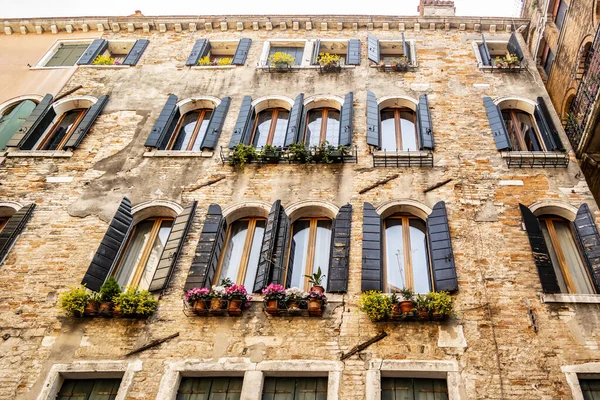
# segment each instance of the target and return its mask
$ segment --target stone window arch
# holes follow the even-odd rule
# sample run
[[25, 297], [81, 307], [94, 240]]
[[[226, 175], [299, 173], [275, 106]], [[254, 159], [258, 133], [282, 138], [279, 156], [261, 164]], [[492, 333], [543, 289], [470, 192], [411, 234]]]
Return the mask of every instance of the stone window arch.
[[20, 209], [21, 209], [22, 205], [16, 202], [2, 201], [4, 202], [0, 202], [0, 233], [10, 218]]
[[6, 148], [6, 146], [12, 137], [21, 127], [41, 100], [42, 100], [43, 96], [35, 95], [24, 95], [9, 100], [1, 104], [0, 105], [0, 151]]

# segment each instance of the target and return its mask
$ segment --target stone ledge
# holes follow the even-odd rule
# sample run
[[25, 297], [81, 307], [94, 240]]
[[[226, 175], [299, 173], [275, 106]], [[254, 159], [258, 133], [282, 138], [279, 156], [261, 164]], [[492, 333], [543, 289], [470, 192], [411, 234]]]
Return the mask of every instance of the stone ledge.
[[[87, 68], [106, 69], [127, 69], [132, 67], [129, 65], [77, 65], [77, 67], [82, 68]], [[137, 65], [141, 65], [143, 64], [139, 64]]]
[[6, 157], [12, 158], [13, 157], [20, 157], [41, 158], [67, 158], [72, 157], [73, 153], [72, 151], [63, 151], [61, 150], [57, 151], [35, 150], [30, 151], [11, 151], [6, 154]]
[[569, 303], [592, 304], [600, 304], [600, 295], [592, 294], [544, 294], [540, 297], [544, 303]]
[[236, 65], [212, 65], [204, 66], [200, 65], [196, 65], [194, 66], [190, 66], [190, 69], [195, 70], [206, 70], [215, 69], [219, 70], [224, 69], [234, 69], [238, 66]]
[[200, 152], [192, 151], [176, 151], [158, 150], [156, 151], [146, 152], [142, 155], [145, 157], [195, 157], [210, 158], [214, 155], [214, 151], [204, 151]]

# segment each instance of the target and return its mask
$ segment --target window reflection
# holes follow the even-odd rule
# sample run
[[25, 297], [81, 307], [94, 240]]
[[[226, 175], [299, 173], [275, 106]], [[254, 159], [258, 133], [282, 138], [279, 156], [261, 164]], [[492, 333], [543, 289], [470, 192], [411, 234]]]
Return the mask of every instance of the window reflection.
[[48, 134], [43, 138], [41, 143], [38, 148], [40, 150], [53, 150], [62, 149], [66, 143], [85, 113], [87, 109], [75, 109], [66, 112], [60, 117], [57, 123], [53, 126]]
[[254, 147], [259, 148], [263, 147], [268, 144], [278, 147], [283, 147], [285, 142], [285, 138], [289, 116], [289, 111], [277, 108], [278, 109], [269, 109], [259, 112], [256, 121], [252, 143]]
[[[291, 274], [290, 287], [298, 287], [308, 291], [309, 285], [304, 275], [311, 275], [317, 271], [320, 266], [322, 274], [327, 275], [329, 271], [331, 241], [332, 221], [328, 219], [316, 218], [307, 218], [295, 221], [292, 230], [292, 242], [290, 248], [290, 258], [288, 264], [288, 274]], [[326, 278], [322, 283], [326, 290]]]
[[180, 120], [175, 131], [176, 133], [168, 147], [169, 150], [198, 151], [201, 150], [200, 147], [205, 137], [210, 119], [212, 115], [212, 110], [208, 109], [200, 109], [186, 113]]
[[335, 146], [339, 146], [340, 113], [338, 110], [330, 108], [320, 108], [308, 111], [304, 143], [305, 142], [308, 146], [317, 146], [326, 141], [331, 145]]
[[416, 128], [416, 112], [407, 108], [386, 108], [381, 111], [381, 139], [382, 149], [390, 151], [414, 151], [418, 149], [417, 133]]

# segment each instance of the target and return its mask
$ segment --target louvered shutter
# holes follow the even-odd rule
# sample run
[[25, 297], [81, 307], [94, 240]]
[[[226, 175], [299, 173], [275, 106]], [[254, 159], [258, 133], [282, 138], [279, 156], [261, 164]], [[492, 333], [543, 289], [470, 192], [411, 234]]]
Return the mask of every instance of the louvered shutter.
[[86, 112], [84, 116], [72, 135], [68, 140], [64, 147], [67, 148], [77, 148], [89, 131], [97, 118], [100, 114], [106, 104], [108, 100], [108, 95], [104, 95], [99, 98]]
[[188, 58], [185, 65], [188, 66], [192, 66], [197, 65], [199, 60], [203, 57], [207, 55], [210, 49], [210, 42], [206, 39], [200, 39], [196, 41]]
[[367, 144], [375, 147], [379, 149], [381, 148], [380, 139], [380, 112], [379, 107], [375, 93], [371, 91], [367, 91], [367, 104], [366, 108], [367, 120]]
[[493, 133], [493, 136], [498, 150], [511, 150], [511, 145], [507, 129], [503, 120], [501, 112], [498, 106], [494, 104], [493, 100], [489, 97], [484, 97], [483, 100], [489, 121], [490, 127]]
[[560, 293], [560, 289], [552, 262], [550, 256], [541, 228], [540, 224], [536, 216], [532, 213], [530, 209], [522, 204], [519, 204], [520, 209], [528, 236], [534, 259], [540, 279], [542, 287], [543, 293]]
[[[26, 120], [12, 137], [7, 144], [7, 147], [21, 147], [28, 138], [32, 135], [40, 136], [47, 127], [47, 124], [43, 124], [46, 120], [45, 116], [49, 114], [54, 118], [55, 114], [52, 108], [53, 96], [50, 94], [46, 94], [43, 98], [37, 105]], [[40, 129], [42, 132], [37, 133]]]
[[426, 94], [420, 96], [419, 103], [417, 109], [417, 113], [419, 129], [420, 145], [420, 150], [434, 150], [434, 145], [433, 128], [430, 113], [429, 107], [428, 98]]
[[25, 206], [24, 206], [15, 212], [10, 218], [0, 232], [0, 265], [2, 264], [18, 237], [25, 227], [28, 221], [31, 217], [35, 208], [35, 204], [30, 204]]
[[299, 131], [303, 113], [304, 104], [304, 94], [300, 93], [296, 98], [293, 106], [289, 115], [288, 125], [287, 127], [285, 140], [284, 147], [287, 147], [299, 140]]
[[221, 100], [219, 105], [214, 109], [209, 123], [207, 129], [206, 133], [201, 145], [201, 148], [205, 148], [214, 149], [216, 146], [219, 138], [222, 131], [223, 126], [229, 107], [231, 101], [231, 97], [226, 97]]
[[327, 291], [331, 293], [346, 293], [348, 285], [349, 265], [351, 234], [352, 208], [351, 204], [345, 204], [339, 211], [333, 224], [332, 240], [331, 259], [328, 277]]
[[380, 51], [379, 42], [377, 38], [371, 35], [368, 35], [367, 39], [368, 51], [368, 59], [378, 64], [380, 61]]
[[248, 38], [242, 38], [239, 42], [234, 55], [232, 62], [233, 65], [243, 65], [245, 64], [252, 40]]
[[373, 205], [369, 203], [364, 203], [363, 216], [362, 256], [362, 280], [361, 291], [375, 290], [382, 291], [383, 287], [382, 236], [382, 221], [380, 216]]
[[140, 39], [135, 42], [132, 48], [123, 61], [123, 65], [127, 65], [134, 66], [138, 63], [143, 53], [149, 44], [149, 40], [144, 39]]
[[[281, 208], [278, 223], [278, 228], [275, 240], [275, 246], [273, 250], [270, 282], [283, 285], [286, 283], [283, 280], [286, 273], [286, 266], [290, 227], [290, 220], [282, 206]], [[291, 280], [291, 269], [288, 272], [288, 280]]]
[[260, 293], [262, 289], [269, 285], [272, 274], [273, 257], [276, 246], [277, 236], [282, 208], [280, 200], [276, 200], [269, 213], [263, 238], [255, 281], [253, 291], [255, 293]]
[[[557, 150], [561, 151], [565, 151], [565, 150], [556, 127], [551, 117], [549, 110], [543, 97], [538, 97], [537, 100], [538, 104], [536, 108], [535, 115], [536, 120], [541, 131], [548, 151], [553, 151]], [[540, 121], [541, 123], [544, 126], [540, 126]]]
[[579, 208], [574, 224], [575, 229], [584, 257], [587, 266], [595, 288], [596, 293], [600, 293], [600, 235], [596, 226], [594, 217], [590, 210], [588, 205], [584, 203]]
[[516, 34], [517, 33], [513, 32], [510, 37], [507, 47], [508, 50], [510, 54], [516, 54], [519, 60], [519, 61], [523, 61], [524, 55], [520, 45], [517, 39]]
[[88, 47], [85, 51], [81, 56], [77, 62], [78, 65], [88, 65], [92, 64], [95, 59], [101, 54], [105, 51], [108, 45], [108, 41], [104, 39], [95, 39]]
[[483, 67], [484, 66], [490, 66], [492, 65], [491, 61], [491, 57], [487, 43], [483, 34], [482, 35], [482, 43], [478, 45], [479, 52], [481, 57]]
[[453, 252], [445, 202], [440, 201], [433, 207], [432, 212], [427, 219], [427, 234], [430, 252], [431, 271], [433, 275], [434, 291], [444, 291], [453, 292], [458, 290], [458, 285]]
[[340, 120], [339, 145], [350, 146], [352, 142], [353, 111], [353, 91], [345, 95], [343, 106], [341, 107]]
[[193, 201], [190, 205], [186, 206], [182, 212], [175, 218], [168, 238], [165, 243], [163, 251], [148, 290], [153, 291], [161, 290], [167, 287], [176, 264], [181, 254], [185, 240], [190, 229], [195, 213], [197, 201]]
[[297, 142], [300, 143], [304, 143], [308, 149], [309, 145], [308, 141], [305, 142], [306, 125], [307, 121], [308, 110], [305, 107], [302, 112], [301, 118], [300, 121], [300, 128], [298, 133]]
[[20, 150], [35, 150], [36, 145], [42, 137], [49, 127], [53, 125], [53, 122], [57, 116], [54, 108], [50, 107], [47, 111], [37, 122], [35, 128], [30, 129], [28, 133], [20, 146]]
[[98, 292], [105, 281], [112, 271], [115, 264], [125, 244], [133, 224], [132, 206], [130, 200], [124, 197], [104, 236], [81, 283], [91, 290]]
[[311, 59], [311, 63], [312, 65], [316, 65], [319, 64], [318, 58], [319, 60], [320, 44], [320, 39], [316, 39], [313, 45], [313, 50]]
[[404, 32], [402, 32], [402, 40], [404, 56], [408, 59], [409, 64], [412, 64], [412, 56], [411, 52], [410, 43], [409, 42], [405, 40]]
[[[290, 254], [289, 259], [287, 265], [287, 269], [284, 274], [281, 275], [281, 281], [285, 275], [286, 278], [285, 283], [281, 283], [284, 287], [289, 288], [291, 287], [292, 278], [293, 274], [295, 252], [296, 243], [292, 236], [290, 246]], [[272, 281], [276, 284], [275, 280]]]
[[241, 143], [248, 144], [249, 138], [250, 135], [246, 134], [249, 129], [250, 120], [251, 120], [254, 112], [254, 108], [252, 105], [252, 98], [249, 96], [245, 96], [243, 100], [229, 145], [229, 148], [234, 148], [237, 144]]
[[348, 46], [346, 58], [346, 65], [360, 65], [361, 55], [361, 43], [359, 39], [349, 39], [348, 42]]
[[165, 137], [166, 137], [170, 134], [169, 129], [178, 111], [177, 103], [178, 99], [176, 95], [170, 94], [149, 136], [146, 141], [145, 145], [146, 147], [159, 148]]
[[219, 279], [215, 275], [221, 253], [225, 244], [226, 222], [222, 214], [221, 207], [216, 204], [211, 204], [209, 208], [196, 249], [194, 258], [192, 262], [184, 288], [185, 291], [197, 287], [211, 287]]

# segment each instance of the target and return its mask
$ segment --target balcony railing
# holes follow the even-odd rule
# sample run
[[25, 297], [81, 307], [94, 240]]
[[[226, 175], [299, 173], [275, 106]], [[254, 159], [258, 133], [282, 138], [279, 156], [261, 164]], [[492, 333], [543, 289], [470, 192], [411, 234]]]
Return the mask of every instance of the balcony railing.
[[551, 152], [530, 152], [510, 151], [512, 152], [507, 152], [502, 155], [505, 159], [509, 168], [567, 168], [569, 163], [569, 156], [567, 153]]
[[390, 151], [384, 150], [373, 153], [373, 167], [420, 167], [433, 167], [434, 160], [432, 151]]
[[[305, 154], [298, 154], [284, 149], [264, 154], [260, 154], [262, 149], [257, 149], [257, 156], [246, 161], [246, 163], [257, 164], [334, 164], [357, 163], [358, 159], [357, 146], [347, 147], [342, 150], [334, 150], [324, 153], [317, 147], [307, 148]], [[232, 150], [221, 147], [220, 154], [221, 160], [223, 164], [231, 164], [232, 154]]]

